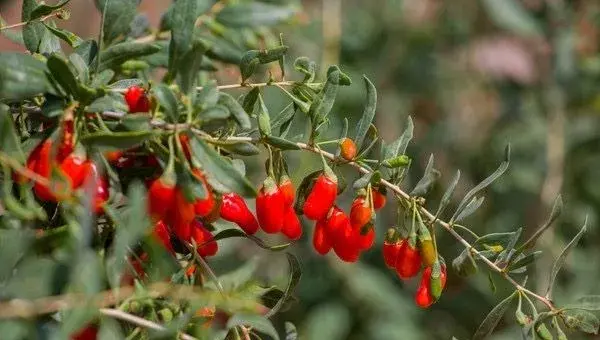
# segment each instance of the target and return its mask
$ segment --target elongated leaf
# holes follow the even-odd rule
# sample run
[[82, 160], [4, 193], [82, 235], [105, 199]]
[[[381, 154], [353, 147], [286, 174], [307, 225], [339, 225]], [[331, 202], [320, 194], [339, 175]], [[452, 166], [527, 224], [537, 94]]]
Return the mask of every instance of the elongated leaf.
[[368, 172], [356, 180], [353, 185], [353, 188], [356, 190], [363, 188], [365, 188], [371, 181], [372, 177], [374, 173], [372, 172]]
[[269, 318], [276, 314], [281, 308], [285, 304], [292, 294], [301, 277], [301, 269], [300, 264], [298, 260], [295, 256], [290, 253], [286, 253], [289, 265], [289, 270], [290, 274], [287, 286], [283, 296], [281, 298], [273, 308], [265, 314], [265, 318]]
[[226, 150], [231, 153], [245, 156], [249, 156], [256, 155], [260, 153], [260, 151], [257, 146], [249, 142], [239, 141], [229, 141], [211, 140], [208, 142], [221, 148]]
[[77, 98], [79, 94], [79, 86], [78, 82], [69, 65], [67, 60], [57, 54], [53, 54], [48, 58], [47, 62], [47, 66], [54, 78], [67, 93]]
[[7, 105], [0, 103], [0, 150], [12, 158], [16, 160], [21, 164], [25, 162], [25, 156], [21, 147], [21, 143], [16, 131], [13, 120], [11, 116], [9, 108]]
[[278, 86], [293, 102], [303, 113], [308, 113], [310, 109], [310, 104], [306, 102], [305, 102], [293, 94], [288, 91], [283, 87], [282, 86]]
[[48, 92], [54, 94], [56, 94], [46, 74], [48, 71], [45, 64], [31, 56], [18, 53], [9, 52], [0, 53], [0, 68], [3, 72], [0, 72], [0, 99], [15, 100], [23, 99]]
[[523, 268], [532, 263], [538, 258], [542, 255], [542, 251], [536, 251], [534, 252], [529, 254], [517, 260], [513, 263], [508, 266], [507, 271], [512, 272], [521, 268]]
[[156, 97], [160, 105], [163, 109], [167, 117], [169, 122], [173, 123], [177, 123], [179, 116], [179, 112], [177, 99], [173, 91], [165, 84], [160, 84], [153, 88], [152, 91]]
[[566, 308], [573, 309], [580, 309], [592, 311], [596, 311], [600, 310], [600, 295], [586, 295], [577, 299], [575, 303], [567, 305]]
[[171, 25], [171, 41], [169, 47], [169, 72], [173, 78], [176, 76], [178, 70], [178, 66], [180, 62], [192, 47], [191, 45], [193, 36], [197, 10], [197, 0], [178, 0], [173, 5], [172, 11], [170, 15]]
[[241, 314], [235, 314], [228, 320], [227, 324], [227, 328], [230, 329], [234, 327], [243, 325], [252, 328], [257, 331], [265, 334], [269, 336], [274, 340], [279, 340], [279, 336], [276, 330], [271, 322], [266, 318], [262, 316], [251, 314]]
[[515, 231], [513, 235], [505, 248], [506, 248], [500, 255], [498, 258], [498, 262], [502, 262], [509, 261], [511, 258], [515, 253], [514, 248], [519, 239], [522, 232], [522, 228], [519, 228], [519, 229]]
[[109, 85], [108, 87], [112, 89], [119, 90], [123, 90], [128, 88], [132, 86], [139, 86], [143, 85], [143, 80], [139, 79], [121, 79]]
[[[167, 31], [172, 29], [172, 17], [175, 5], [171, 4], [167, 10], [163, 15], [161, 19], [160, 26], [160, 31]], [[212, 4], [212, 2], [208, 0], [196, 0], [196, 11], [195, 15], [197, 18], [209, 10]]]
[[231, 191], [236, 192], [244, 196], [253, 197], [256, 195], [256, 190], [252, 184], [234, 168], [232, 164], [226, 160], [204, 141], [195, 137], [191, 140], [191, 145], [194, 156], [198, 159], [206, 171], [213, 174], [219, 182], [231, 189]]
[[27, 22], [23, 29], [22, 36], [25, 45], [28, 50], [33, 53], [37, 53], [44, 33], [46, 30], [43, 24], [38, 21], [34, 21], [30, 22], [32, 17], [32, 13], [37, 6], [36, 0], [23, 0], [21, 20], [23, 22]]
[[365, 81], [366, 93], [367, 101], [361, 118], [358, 123], [354, 140], [359, 150], [362, 147], [365, 137], [370, 125], [372, 122], [375, 115], [377, 102], [377, 92], [375, 87], [371, 81], [367, 77], [363, 75], [364, 83]]
[[482, 204], [485, 198], [486, 197], [480, 196], [482, 197], [473, 197], [473, 198], [460, 213], [455, 219], [454, 222], [459, 222], [463, 220], [467, 217], [473, 214]]
[[235, 120], [242, 129], [251, 129], [251, 124], [250, 118], [244, 109], [239, 103], [239, 102], [230, 95], [226, 93], [220, 92], [218, 102], [229, 110]]
[[400, 137], [395, 141], [391, 144], [386, 147], [385, 154], [386, 159], [395, 157], [401, 155], [405, 154], [407, 146], [413, 137], [413, 133], [414, 125], [411, 117], [408, 116], [406, 125], [405, 129]]
[[88, 66], [90, 66], [97, 56], [98, 52], [98, 46], [96, 40], [86, 40], [77, 47], [74, 52], [81, 56]]
[[491, 334], [502, 318], [516, 294], [516, 291], [502, 301], [496, 306], [492, 310], [486, 317], [480, 325], [473, 337], [473, 340], [484, 339], [488, 337]]
[[598, 330], [600, 326], [600, 320], [593, 314], [587, 311], [581, 310], [565, 310], [566, 319], [565, 324], [570, 328], [575, 328], [583, 332], [591, 334], [598, 334]]
[[128, 60], [140, 57], [150, 55], [159, 51], [160, 51], [160, 46], [156, 44], [146, 43], [124, 42], [112, 46], [101, 52], [100, 56], [101, 60], [98, 68], [98, 72], [108, 69], [116, 68]]
[[223, 287], [227, 291], [233, 291], [245, 285], [252, 279], [254, 274], [258, 268], [259, 263], [258, 261], [258, 257], [253, 257], [237, 268], [232, 271], [219, 276], [219, 281]]
[[433, 168], [434, 162], [434, 158], [431, 154], [423, 175], [421, 179], [419, 180], [410, 194], [412, 196], [422, 196], [426, 195], [435, 183], [435, 182], [440, 176], [439, 171]]
[[304, 74], [304, 78], [302, 82], [312, 82], [314, 79], [316, 71], [316, 66], [315, 62], [312, 61], [306, 57], [298, 57], [294, 62], [294, 68], [298, 71]]
[[441, 199], [439, 204], [438, 209], [435, 215], [439, 217], [443, 212], [447, 206], [450, 201], [452, 195], [457, 185], [461, 175], [460, 170], [457, 170], [456, 174], [455, 175], [444, 193]]
[[542, 35], [542, 30], [534, 18], [526, 9], [522, 3], [516, 0], [505, 0], [501, 1], [489, 0], [481, 0], [484, 8], [491, 19], [500, 27], [519, 35], [529, 37]]
[[575, 247], [587, 229], [587, 215], [582, 227], [579, 232], [575, 236], [565, 247], [559, 256], [555, 261], [552, 268], [549, 278], [547, 292], [546, 296], [551, 296], [552, 291], [555, 279], [558, 273], [563, 266], [569, 253], [573, 247]]
[[44, 3], [41, 4], [35, 7], [31, 13], [30, 20], [34, 20], [50, 14], [51, 13], [65, 6], [70, 0], [63, 0], [54, 5], [48, 5]]
[[44, 24], [47, 29], [56, 36], [67, 43], [70, 47], [76, 48], [82, 44], [85, 41], [75, 34], [67, 30], [51, 26], [51, 25]]
[[316, 100], [312, 103], [309, 112], [309, 116], [313, 119], [313, 124], [317, 125], [322, 122], [332, 109], [337, 94], [341, 76], [341, 72], [338, 67], [334, 65], [328, 69], [328, 75], [326, 84], [323, 90], [323, 94]]
[[138, 1], [136, 0], [96, 0], [96, 6], [100, 12], [101, 16], [104, 12], [105, 14], [103, 30], [103, 40], [108, 43], [115, 41], [120, 37], [124, 37], [131, 31], [131, 23], [136, 16]]
[[265, 140], [268, 144], [272, 145], [277, 148], [283, 150], [299, 150], [300, 148], [297, 144], [293, 142], [286, 139], [274, 136], [265, 136]]
[[451, 222], [455, 220], [456, 216], [458, 216], [465, 207], [465, 206], [471, 202], [471, 198], [477, 194], [477, 193], [485, 188], [489, 185], [504, 173], [507, 169], [509, 165], [510, 161], [510, 144], [505, 147], [505, 158], [496, 171], [489, 176], [468, 192], [463, 199], [459, 205], [456, 211], [450, 220]]
[[85, 135], [81, 138], [81, 142], [85, 145], [92, 146], [104, 151], [129, 149], [142, 143], [156, 136], [156, 132], [152, 131], [133, 131], [131, 132], [97, 132]]
[[270, 116], [267, 108], [263, 100], [261, 95], [259, 93], [258, 98], [259, 105], [258, 118], [258, 124], [261, 135], [266, 136], [271, 135], [271, 127]]
[[177, 65], [178, 73], [178, 77], [181, 89], [184, 93], [188, 93], [191, 91], [195, 91], [195, 87], [198, 79], [198, 73], [202, 65], [203, 56], [206, 52], [208, 47], [201, 39], [197, 39], [192, 42], [192, 46], [181, 58]]
[[227, 26], [232, 27], [257, 26], [268, 26], [277, 24], [292, 17], [296, 12], [296, 8], [280, 6], [261, 2], [249, 2], [247, 3], [240, 3], [227, 6], [220, 11], [215, 19]]
[[243, 109], [248, 113], [246, 114], [252, 115], [254, 112], [255, 105], [258, 99], [259, 93], [260, 95], [260, 91], [259, 87], [253, 87], [244, 97], [243, 104], [242, 102]]
[[291, 243], [287, 243], [275, 245], [269, 245], [259, 238], [255, 236], [246, 234], [246, 233], [239, 229], [226, 229], [214, 235], [214, 240], [216, 241], [229, 238], [246, 238], [251, 240], [260, 247], [267, 250], [274, 251], [280, 251], [285, 249], [291, 245]]
[[452, 266], [456, 273], [460, 276], [465, 277], [473, 274], [477, 272], [478, 268], [475, 260], [468, 249], [464, 249], [463, 252], [452, 261]]

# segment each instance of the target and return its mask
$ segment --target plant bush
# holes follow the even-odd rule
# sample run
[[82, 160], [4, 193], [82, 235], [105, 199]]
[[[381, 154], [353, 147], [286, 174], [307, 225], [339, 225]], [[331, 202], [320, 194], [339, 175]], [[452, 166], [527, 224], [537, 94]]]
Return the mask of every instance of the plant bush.
[[[319, 76], [316, 63], [302, 56], [289, 63], [288, 47], [272, 27], [294, 20], [298, 5], [260, 2], [215, 2], [176, 0], [163, 15], [159, 31], [149, 31], [137, 14], [138, 0], [96, 0], [102, 19], [100, 38], [85, 40], [55, 25], [54, 21], [68, 19], [67, 0], [51, 5], [24, 0], [21, 24], [0, 27], [9, 36], [13, 28], [22, 27], [22, 36], [10, 35], [31, 53], [0, 53], [0, 162], [3, 166], [0, 229], [1, 332], [15, 339], [58, 337], [74, 339], [176, 337], [185, 338], [249, 338], [263, 336], [278, 339], [284, 330], [286, 339], [301, 337], [291, 322], [278, 331], [269, 319], [294, 302], [294, 290], [301, 284], [302, 259], [293, 253], [299, 239], [307, 239], [325, 260], [355, 263], [365, 253], [381, 247], [382, 261], [403, 280], [419, 276], [414, 308], [428, 308], [443, 296], [449, 270], [462, 277], [476, 273], [481, 264], [513, 286], [512, 292], [488, 313], [473, 338], [488, 337], [508, 310], [516, 305], [515, 319], [526, 338], [566, 338], [563, 328], [597, 334], [599, 321], [591, 312], [600, 309], [599, 296], [585, 296], [562, 307], [552, 300], [552, 286], [569, 253], [586, 231], [586, 223], [554, 262], [546, 292], [536, 293], [527, 287], [527, 269], [541, 254], [533, 248], [538, 238], [551, 226], [563, 208], [559, 196], [547, 221], [530, 238], [521, 237], [521, 229], [479, 236], [463, 224], [484, 202], [483, 190], [508, 170], [511, 146], [506, 146], [504, 158], [496, 170], [464, 195], [453, 212], [446, 212], [460, 178], [458, 171], [435, 206], [429, 203], [430, 194], [441, 173], [435, 169], [433, 154], [416, 185], [403, 185], [413, 161], [406, 151], [414, 132], [410, 117], [397, 141], [384, 142], [373, 122], [377, 105], [377, 90], [367, 76], [362, 76], [364, 107], [356, 126], [330, 119], [338, 93], [353, 82], [340, 66], [331, 65]], [[237, 269], [217, 268], [219, 249], [236, 238], [243, 238], [279, 257], [285, 252], [289, 271], [287, 285], [276, 287], [256, 277], [257, 261], [245, 258]], [[302, 153], [320, 159], [320, 166], [296, 183], [290, 180], [289, 153]], [[446, 260], [438, 250], [436, 234], [449, 233], [464, 249], [457, 258]], [[380, 208], [397, 211], [397, 226], [376, 230], [375, 220]], [[214, 72], [231, 70], [231, 64], [239, 67], [239, 83], [216, 84]], [[258, 186], [246, 176], [246, 163], [258, 159], [265, 164]], [[279, 113], [267, 99], [267, 87], [278, 90], [287, 103]], [[339, 195], [352, 198], [350, 210], [336, 204]], [[375, 244], [375, 234], [386, 234], [383, 245]], [[327, 131], [334, 128], [341, 133], [333, 139]], [[69, 46], [69, 52], [61, 50], [61, 42]]]

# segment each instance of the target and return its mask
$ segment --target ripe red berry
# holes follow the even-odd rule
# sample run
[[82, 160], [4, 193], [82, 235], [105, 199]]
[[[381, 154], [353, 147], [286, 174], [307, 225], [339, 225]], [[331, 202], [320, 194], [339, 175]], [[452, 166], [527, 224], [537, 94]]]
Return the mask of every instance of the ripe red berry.
[[404, 244], [399, 253], [398, 258], [396, 262], [396, 271], [400, 278], [405, 279], [413, 277], [418, 274], [421, 267], [422, 262], [420, 253], [418, 249], [407, 240], [404, 240]]
[[359, 246], [360, 250], [365, 250], [369, 249], [373, 246], [375, 239], [375, 230], [373, 226], [371, 226], [373, 225], [369, 226], [367, 231], [363, 234], [361, 229], [359, 229], [359, 237], [358, 235], [359, 242]]
[[287, 208], [293, 205], [295, 196], [295, 189], [289, 177], [285, 175], [283, 175], [280, 180], [279, 187], [284, 197], [284, 202]]
[[222, 204], [220, 210], [220, 216], [226, 220], [235, 223], [248, 234], [254, 234], [258, 229], [258, 222], [247, 206], [246, 203], [242, 197], [235, 193], [229, 193], [222, 196]]
[[83, 184], [87, 174], [88, 169], [87, 162], [85, 158], [78, 155], [73, 152], [64, 159], [60, 165], [61, 170], [70, 178], [72, 182], [73, 188], [78, 188]]
[[306, 199], [303, 208], [303, 212], [308, 219], [315, 220], [319, 220], [325, 218], [335, 201], [337, 194], [337, 178], [331, 178], [325, 174], [321, 174], [317, 179], [314, 184], [311, 191]]
[[70, 119], [66, 119], [62, 121], [61, 139], [58, 148], [56, 156], [56, 161], [60, 163], [70, 154], [74, 151], [74, 122], [72, 116]]
[[325, 232], [333, 247], [340, 240], [344, 237], [344, 234], [346, 225], [349, 221], [347, 215], [338, 207], [335, 204], [330, 210], [325, 219]]
[[384, 207], [386, 203], [386, 196], [382, 193], [376, 189], [372, 189], [373, 202], [373, 206], [375, 210], [378, 210]]
[[169, 223], [172, 227], [175, 234], [183, 241], [189, 241], [191, 236], [192, 237], [190, 224], [195, 219], [195, 211], [193, 202], [188, 201], [180, 187], [176, 187], [174, 197], [172, 209], [169, 215]]
[[313, 240], [312, 239], [314, 249], [320, 254], [323, 255], [327, 254], [331, 250], [332, 246], [329, 240], [325, 231], [325, 227], [326, 221], [324, 220], [319, 220], [316, 224], [314, 231]]
[[419, 307], [423, 308], [427, 308], [433, 304], [434, 300], [429, 291], [429, 285], [424, 285], [421, 283], [418, 288], [415, 297], [415, 302]]
[[256, 211], [259, 224], [264, 231], [268, 233], [276, 233], [280, 231], [283, 226], [285, 209], [284, 196], [272, 177], [267, 177], [263, 184], [256, 199]]
[[342, 260], [346, 262], [356, 262], [359, 258], [360, 253], [359, 234], [357, 229], [353, 228], [348, 217], [344, 213], [339, 223], [342, 225], [339, 227], [340, 233], [338, 234], [338, 238], [333, 241], [333, 248], [337, 256]]
[[292, 206], [288, 206], [285, 213], [284, 222], [282, 229], [282, 233], [287, 237], [292, 240], [297, 240], [301, 237], [302, 233], [302, 227], [299, 219], [295, 211]]
[[[431, 287], [432, 267], [426, 267], [423, 272], [417, 292], [415, 296], [415, 302], [419, 307], [426, 308], [433, 304], [437, 300], [432, 294]], [[439, 278], [441, 287], [442, 290], [445, 287], [446, 281], [446, 267], [442, 264]]]
[[208, 184], [202, 172], [198, 169], [194, 169], [193, 172], [194, 176], [202, 182], [204, 187], [205, 193], [205, 197], [200, 199], [200, 198], [196, 199], [194, 205], [194, 209], [197, 216], [202, 217], [208, 216], [215, 206], [216, 202], [210, 186]]
[[199, 255], [203, 257], [214, 256], [218, 251], [218, 245], [210, 231], [204, 227], [204, 225], [196, 220], [193, 220], [190, 225], [191, 233], [191, 237], [195, 242], [197, 246], [197, 251]]
[[148, 206], [149, 212], [152, 218], [158, 220], [165, 218], [174, 205], [175, 191], [175, 178], [170, 174], [164, 173], [161, 177], [151, 182], [148, 191]]
[[35, 163], [35, 172], [46, 179], [51, 179], [52, 168], [55, 167], [55, 171], [58, 172], [60, 179], [66, 182], [53, 181], [49, 187], [36, 182], [34, 186], [34, 192], [39, 199], [43, 201], [56, 202], [65, 199], [64, 193], [67, 189], [65, 185], [71, 188], [73, 187], [70, 177], [65, 174], [63, 170], [56, 166], [55, 161], [51, 158], [52, 146], [52, 141], [48, 139], [44, 141], [40, 151], [38, 160]]
[[97, 339], [98, 329], [95, 325], [89, 325], [77, 331], [78, 332], [71, 335], [70, 336], [70, 340], [95, 340]]
[[95, 210], [95, 214], [103, 214], [104, 210], [103, 206], [109, 197], [109, 184], [108, 179], [104, 176], [99, 176], [96, 183], [95, 194], [93, 206]]
[[140, 112], [148, 112], [150, 109], [150, 103], [148, 98], [144, 89], [138, 86], [130, 86], [124, 94], [124, 98], [129, 108], [129, 112], [133, 113]]
[[357, 153], [357, 147], [353, 140], [349, 138], [344, 138], [340, 143], [340, 149], [342, 158], [343, 158], [348, 161], [351, 161], [356, 157]]
[[152, 234], [155, 240], [160, 243], [163, 247], [171, 253], [175, 253], [174, 252], [171, 242], [171, 238], [168, 226], [161, 220], [155, 224], [153, 229]]
[[399, 254], [404, 245], [404, 240], [391, 242], [386, 240], [383, 245], [383, 249], [382, 249], [384, 261], [387, 267], [390, 268], [395, 269], [397, 260], [398, 260]]
[[367, 224], [367, 223], [371, 221], [371, 210], [367, 201], [364, 196], [358, 196], [353, 202], [351, 207], [350, 216], [351, 224], [355, 227], [360, 228]]

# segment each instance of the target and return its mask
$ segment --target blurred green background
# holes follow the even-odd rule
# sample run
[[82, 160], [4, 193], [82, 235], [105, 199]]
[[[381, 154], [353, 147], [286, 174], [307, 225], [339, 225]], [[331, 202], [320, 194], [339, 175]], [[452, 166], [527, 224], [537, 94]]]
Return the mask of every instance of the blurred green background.
[[[588, 215], [591, 228], [571, 256], [557, 281], [554, 298], [559, 307], [584, 294], [599, 294], [600, 264], [598, 222], [600, 202], [600, 119], [600, 1], [592, 0], [377, 0], [302, 0], [303, 12], [294, 25], [281, 28], [285, 42], [291, 46], [290, 59], [305, 55], [323, 65], [337, 64], [355, 80], [352, 86], [341, 89], [332, 119], [349, 118], [351, 129], [358, 120], [364, 100], [361, 74], [366, 74], [377, 85], [379, 98], [376, 122], [384, 139], [391, 141], [400, 135], [410, 114], [415, 123], [415, 137], [407, 152], [415, 160], [404, 187], [409, 188], [418, 180], [431, 153], [442, 176], [427, 205], [433, 209], [457, 169], [463, 173], [454, 197], [454, 207], [469, 189], [490, 174], [502, 160], [505, 144], [512, 143], [512, 162], [507, 174], [489, 188], [483, 206], [464, 223], [479, 235], [523, 228], [527, 238], [546, 218], [557, 194], [562, 193], [566, 208], [558, 222], [537, 244], [544, 254], [528, 272], [528, 284], [534, 291], [544, 291], [552, 263]], [[384, 267], [380, 252], [384, 231], [396, 222], [396, 208], [391, 201], [377, 219], [377, 246], [363, 256], [358, 264], [345, 265], [332, 256], [319, 257], [311, 249], [312, 226], [305, 223], [305, 236], [293, 250], [302, 259], [303, 275], [296, 292], [298, 302], [274, 319], [281, 330], [285, 320], [296, 324], [302, 339], [432, 339], [469, 338], [488, 312], [512, 290], [498, 275], [490, 275], [497, 289], [492, 289], [487, 271], [482, 265], [478, 274], [463, 280], [450, 271], [447, 287], [440, 301], [426, 311], [418, 309], [412, 301], [418, 279], [403, 282]], [[286, 278], [285, 256], [261, 251], [246, 241], [223, 243], [223, 253], [211, 263], [217, 272], [224, 272], [258, 253], [261, 279], [284, 286]], [[71, 3], [72, 19], [63, 25], [83, 36], [95, 35], [100, 24], [91, 0], [78, 0]], [[289, 153], [293, 179], [298, 183], [302, 176], [320, 166], [317, 156]], [[517, 339], [521, 336], [510, 309], [494, 334], [493, 339]], [[439, 248], [448, 263], [463, 250], [451, 236], [439, 231]], [[156, 26], [169, 1], [142, 1], [141, 11], [147, 13], [151, 24]], [[0, 1], [2, 16], [10, 23], [18, 22], [21, 1]], [[251, 178], [257, 183], [265, 176], [260, 160], [246, 159]], [[273, 115], [284, 102], [275, 89], [266, 92]], [[227, 72], [219, 72], [220, 83], [237, 81]], [[339, 202], [347, 210], [352, 196], [349, 189]], [[0, 51], [20, 48], [0, 38]], [[331, 128], [327, 133], [335, 138], [338, 132]], [[348, 170], [348, 182], [357, 177]], [[298, 123], [295, 133], [303, 131]]]

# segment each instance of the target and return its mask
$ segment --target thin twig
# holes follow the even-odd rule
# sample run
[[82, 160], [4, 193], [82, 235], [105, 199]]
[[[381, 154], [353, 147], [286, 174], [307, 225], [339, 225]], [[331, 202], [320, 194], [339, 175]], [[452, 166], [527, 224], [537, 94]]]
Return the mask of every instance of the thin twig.
[[[270, 86], [292, 86], [298, 84], [297, 82], [293, 81], [282, 81], [280, 82], [275, 82], [255, 83], [237, 84], [233, 84], [221, 85], [217, 86], [217, 89], [222, 90], [228, 89], [247, 88], [261, 87]], [[123, 93], [128, 89], [121, 88], [109, 89], [113, 92]], [[203, 89], [203, 87], [197, 87], [198, 92]], [[319, 83], [311, 83], [308, 85], [319, 85]]]
[[[167, 330], [164, 326], [146, 319], [130, 314], [117, 309], [102, 308], [98, 311], [103, 315], [126, 321], [133, 324], [146, 328], [161, 331]], [[187, 334], [183, 333], [179, 333], [178, 336], [180, 339], [189, 340], [197, 340], [197, 338]]]
[[46, 20], [56, 16], [61, 12], [57, 11], [55, 12], [47, 15], [35, 20], [23, 22], [20, 22], [15, 24], [3, 26], [0, 26], [0, 31], [7, 29], [11, 29], [21, 27], [26, 25], [32, 22], [38, 21], [43, 22]]

